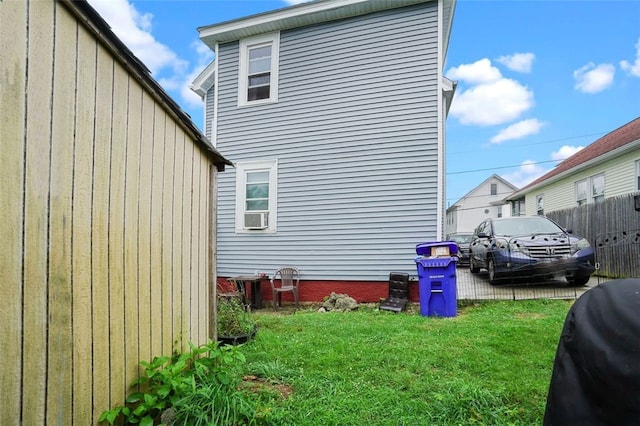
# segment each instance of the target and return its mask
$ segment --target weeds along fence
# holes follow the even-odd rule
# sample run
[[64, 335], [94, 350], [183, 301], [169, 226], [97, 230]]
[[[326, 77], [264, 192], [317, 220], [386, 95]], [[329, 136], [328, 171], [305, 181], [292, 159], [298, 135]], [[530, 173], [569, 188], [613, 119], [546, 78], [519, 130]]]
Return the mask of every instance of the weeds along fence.
[[598, 268], [596, 275], [602, 280], [618, 278], [640, 277], [640, 211], [636, 210], [640, 192], [610, 198], [601, 203], [591, 204], [547, 213], [548, 217], [554, 220], [562, 226], [571, 228], [573, 232], [586, 238], [593, 246], [596, 256], [596, 261]]

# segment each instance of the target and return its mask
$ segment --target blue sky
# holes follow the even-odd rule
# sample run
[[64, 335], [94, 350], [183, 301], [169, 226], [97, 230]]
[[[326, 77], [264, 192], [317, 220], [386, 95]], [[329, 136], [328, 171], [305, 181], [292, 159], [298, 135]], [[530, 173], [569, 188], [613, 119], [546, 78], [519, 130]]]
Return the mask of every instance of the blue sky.
[[[607, 133], [640, 116], [640, 1], [549, 0], [521, 1], [458, 0], [444, 74], [458, 84], [447, 123], [447, 207], [495, 173], [520, 188], [552, 168], [558, 162]], [[198, 27], [285, 7], [301, 1], [289, 0], [89, 0], [117, 34], [148, 67], [159, 82], [202, 129], [203, 109], [199, 98], [189, 90], [189, 85], [214, 55], [198, 38]]]

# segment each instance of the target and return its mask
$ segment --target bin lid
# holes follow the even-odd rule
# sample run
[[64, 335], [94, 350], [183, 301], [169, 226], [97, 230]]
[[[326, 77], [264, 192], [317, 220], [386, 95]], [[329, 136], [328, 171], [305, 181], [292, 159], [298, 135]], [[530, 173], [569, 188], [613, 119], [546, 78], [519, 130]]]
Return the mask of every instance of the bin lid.
[[443, 241], [439, 242], [430, 242], [420, 243], [416, 245], [416, 254], [426, 256], [431, 256], [433, 252], [431, 248], [444, 247], [448, 248], [450, 255], [455, 255], [458, 251], [458, 246], [455, 242], [451, 241]]
[[457, 262], [459, 258], [455, 257], [433, 257], [417, 256], [414, 261], [421, 264], [425, 268], [444, 268], [448, 267], [451, 262]]

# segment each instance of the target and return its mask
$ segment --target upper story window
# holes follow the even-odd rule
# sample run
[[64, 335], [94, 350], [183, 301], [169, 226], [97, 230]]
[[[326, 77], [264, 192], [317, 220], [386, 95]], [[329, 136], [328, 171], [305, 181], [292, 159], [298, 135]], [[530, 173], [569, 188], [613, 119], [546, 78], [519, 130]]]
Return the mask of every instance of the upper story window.
[[238, 105], [242, 106], [266, 103], [277, 102], [278, 94], [279, 33], [273, 33], [240, 40], [240, 53], [238, 91]]
[[536, 197], [537, 215], [544, 215], [544, 200], [543, 195], [537, 195]]
[[276, 232], [277, 202], [277, 160], [268, 160], [266, 161], [244, 162], [236, 163], [236, 232], [261, 231]]
[[640, 191], [640, 160], [636, 160], [635, 162], [635, 166], [636, 186], [636, 190], [639, 191]]
[[497, 195], [497, 184], [495, 183], [491, 183], [490, 186], [490, 195]]
[[579, 206], [589, 203], [596, 203], [603, 202], [605, 198], [605, 174], [599, 174], [581, 180], [576, 182], [575, 187], [576, 204]]

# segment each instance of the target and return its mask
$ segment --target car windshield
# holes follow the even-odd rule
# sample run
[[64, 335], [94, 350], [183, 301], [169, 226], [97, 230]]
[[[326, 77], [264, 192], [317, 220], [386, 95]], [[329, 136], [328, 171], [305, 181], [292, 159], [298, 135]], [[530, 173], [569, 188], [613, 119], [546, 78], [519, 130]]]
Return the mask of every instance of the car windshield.
[[457, 243], [470, 243], [472, 235], [473, 234], [461, 234], [459, 235], [453, 235], [448, 239]]
[[506, 236], [531, 235], [534, 234], [556, 234], [564, 232], [561, 228], [551, 221], [543, 217], [538, 217], [534, 218], [511, 218], [500, 221], [494, 221], [493, 226], [495, 235]]

